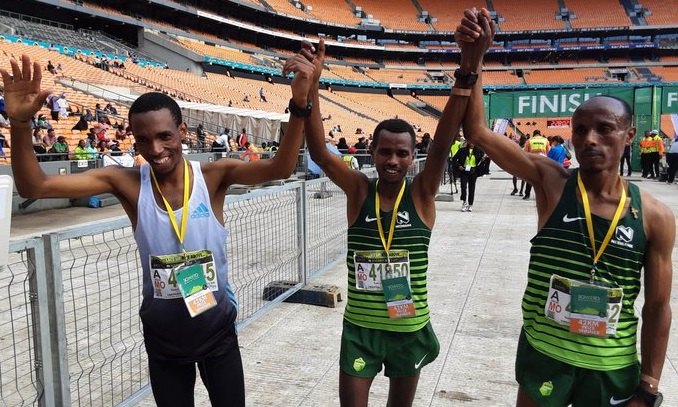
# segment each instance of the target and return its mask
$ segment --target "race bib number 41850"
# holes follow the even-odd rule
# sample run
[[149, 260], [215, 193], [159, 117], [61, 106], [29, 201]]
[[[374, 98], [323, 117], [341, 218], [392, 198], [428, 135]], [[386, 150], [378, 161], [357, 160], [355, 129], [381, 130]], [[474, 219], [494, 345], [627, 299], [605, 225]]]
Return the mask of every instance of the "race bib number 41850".
[[382, 280], [387, 279], [402, 277], [406, 278], [409, 286], [410, 282], [410, 273], [409, 252], [406, 250], [394, 250], [390, 251], [388, 257], [385, 251], [381, 250], [376, 250], [372, 251], [356, 251], [354, 257], [354, 267], [356, 283], [356, 288], [360, 290], [383, 291]]

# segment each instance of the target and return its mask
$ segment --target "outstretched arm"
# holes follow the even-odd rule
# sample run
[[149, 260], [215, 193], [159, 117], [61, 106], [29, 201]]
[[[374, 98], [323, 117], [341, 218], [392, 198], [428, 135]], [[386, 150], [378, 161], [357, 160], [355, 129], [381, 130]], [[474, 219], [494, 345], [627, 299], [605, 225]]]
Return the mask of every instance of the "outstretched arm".
[[305, 120], [306, 138], [309, 153], [314, 162], [326, 173], [328, 177], [346, 193], [350, 200], [358, 194], [367, 179], [365, 175], [358, 171], [350, 169], [342, 160], [340, 156], [333, 153], [326, 146], [320, 107], [319, 90], [319, 80], [322, 72], [325, 54], [325, 45], [322, 39], [318, 45], [317, 54], [312, 53], [312, 46], [309, 42], [304, 44], [305, 50], [303, 51], [308, 59], [313, 62], [316, 68], [312, 86], [309, 95], [313, 104], [311, 116]]
[[20, 195], [27, 198], [53, 198], [58, 197], [73, 198], [84, 197], [106, 192], [114, 192], [113, 183], [121, 169], [114, 167], [109, 167], [88, 171], [81, 174], [57, 176], [49, 176], [44, 173], [38, 163], [33, 150], [31, 132], [31, 117], [38, 112], [50, 91], [41, 89], [41, 79], [42, 71], [38, 61], [32, 64], [28, 56], [24, 54], [21, 58], [21, 68], [14, 58], [10, 62], [12, 73], [0, 69], [3, 80], [6, 110], [10, 119], [11, 127], [10, 133], [12, 137], [12, 170], [17, 189]]
[[[302, 137], [304, 119], [290, 115], [287, 131], [281, 142], [277, 153], [272, 159], [247, 162], [236, 160], [220, 160], [214, 163], [215, 167], [219, 168], [223, 178], [221, 183], [222, 187], [227, 187], [233, 184], [244, 184], [249, 185], [289, 177], [295, 168]], [[301, 108], [307, 106], [308, 94], [312, 81], [315, 67], [300, 52], [287, 60], [282, 71], [283, 76], [294, 71], [294, 78], [291, 83], [292, 99], [295, 105]]]

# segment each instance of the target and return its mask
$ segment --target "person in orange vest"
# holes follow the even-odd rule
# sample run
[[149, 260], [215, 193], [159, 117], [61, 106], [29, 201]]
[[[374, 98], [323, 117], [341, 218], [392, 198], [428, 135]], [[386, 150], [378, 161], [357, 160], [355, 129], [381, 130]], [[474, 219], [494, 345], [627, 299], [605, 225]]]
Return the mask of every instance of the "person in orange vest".
[[[549, 141], [541, 134], [540, 130], [535, 130], [532, 137], [527, 140], [524, 147], [524, 151], [535, 154], [546, 156], [550, 148]], [[530, 198], [532, 188], [532, 184], [526, 183], [525, 194], [522, 199], [526, 200]]]
[[645, 132], [643, 139], [640, 140], [639, 145], [641, 162], [642, 170], [642, 178], [653, 178], [655, 177], [651, 160], [651, 152], [654, 142], [652, 139], [652, 135], [650, 130]]
[[261, 158], [259, 154], [257, 153], [259, 152], [258, 148], [251, 144], [252, 143], [247, 142], [244, 147], [245, 147], [245, 151], [244, 153], [240, 155], [240, 159], [244, 160], [245, 161], [256, 161], [260, 159]]

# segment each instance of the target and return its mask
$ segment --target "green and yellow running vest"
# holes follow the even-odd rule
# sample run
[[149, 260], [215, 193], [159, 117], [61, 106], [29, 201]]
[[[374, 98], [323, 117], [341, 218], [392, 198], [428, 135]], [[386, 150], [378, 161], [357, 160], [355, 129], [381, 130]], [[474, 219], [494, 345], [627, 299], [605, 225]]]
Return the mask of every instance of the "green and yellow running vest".
[[[375, 208], [376, 179], [371, 179], [368, 192], [357, 220], [348, 229], [348, 251], [347, 255], [348, 277], [348, 300], [344, 316], [346, 320], [356, 325], [367, 328], [398, 332], [416, 332], [427, 324], [430, 318], [427, 300], [427, 284], [428, 250], [431, 232], [417, 214], [410, 192], [411, 182], [407, 181], [406, 188], [398, 210], [393, 241], [390, 249], [405, 249], [409, 251], [412, 295], [416, 312], [415, 317], [393, 319], [389, 318], [383, 291], [366, 291], [356, 289], [356, 279], [354, 265], [354, 252], [364, 250], [384, 250], [378, 231]], [[393, 213], [380, 211], [380, 215], [386, 239], [388, 239], [389, 227]]]
[[[646, 245], [646, 237], [644, 232], [640, 191], [636, 185], [629, 183], [629, 194], [631, 201], [628, 212], [620, 220], [607, 247], [598, 262], [596, 280], [622, 287], [624, 296], [616, 334], [605, 338], [580, 335], [569, 332], [568, 326], [559, 324], [545, 317], [545, 305], [549, 289], [549, 279], [553, 273], [571, 279], [589, 281], [593, 256], [582, 205], [577, 201], [577, 169], [569, 177], [557, 207], [544, 226], [532, 240], [528, 276], [528, 284], [523, 297], [522, 306], [524, 329], [530, 344], [539, 351], [557, 360], [579, 367], [602, 371], [616, 370], [636, 363], [638, 359], [636, 346], [638, 321], [633, 307], [641, 287], [641, 273]], [[593, 222], [597, 250], [610, 225], [611, 221], [593, 215]]]

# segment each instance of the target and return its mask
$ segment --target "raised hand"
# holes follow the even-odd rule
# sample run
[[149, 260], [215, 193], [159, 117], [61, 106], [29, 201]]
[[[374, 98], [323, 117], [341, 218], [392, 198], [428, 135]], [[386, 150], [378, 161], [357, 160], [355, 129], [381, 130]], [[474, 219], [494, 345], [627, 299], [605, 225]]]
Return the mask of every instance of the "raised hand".
[[51, 90], [41, 90], [41, 68], [39, 62], [34, 62], [31, 70], [31, 59], [24, 53], [21, 58], [22, 68], [14, 58], [10, 62], [12, 70], [11, 76], [5, 69], [0, 69], [4, 86], [4, 93], [6, 110], [11, 124], [26, 123], [30, 121], [32, 116], [40, 110]]
[[307, 41], [302, 41], [302, 48], [300, 52], [308, 60], [315, 65], [314, 81], [316, 84], [319, 80], [321, 75], [324, 68], [325, 50], [325, 44], [323, 39], [320, 39], [318, 44], [317, 49], [311, 43]]
[[[294, 76], [291, 84], [294, 102], [298, 107], [305, 107], [308, 99], [308, 94], [313, 84], [316, 77], [316, 65], [308, 59], [309, 49], [302, 49], [301, 51], [290, 58], [286, 61], [282, 71], [283, 76], [293, 72]], [[324, 44], [323, 49], [324, 52]]]
[[466, 59], [480, 63], [483, 56], [492, 43], [496, 29], [496, 23], [491, 20], [489, 11], [484, 8], [479, 11], [475, 9], [465, 10], [462, 20], [455, 33], [455, 40], [462, 51], [462, 59]]

